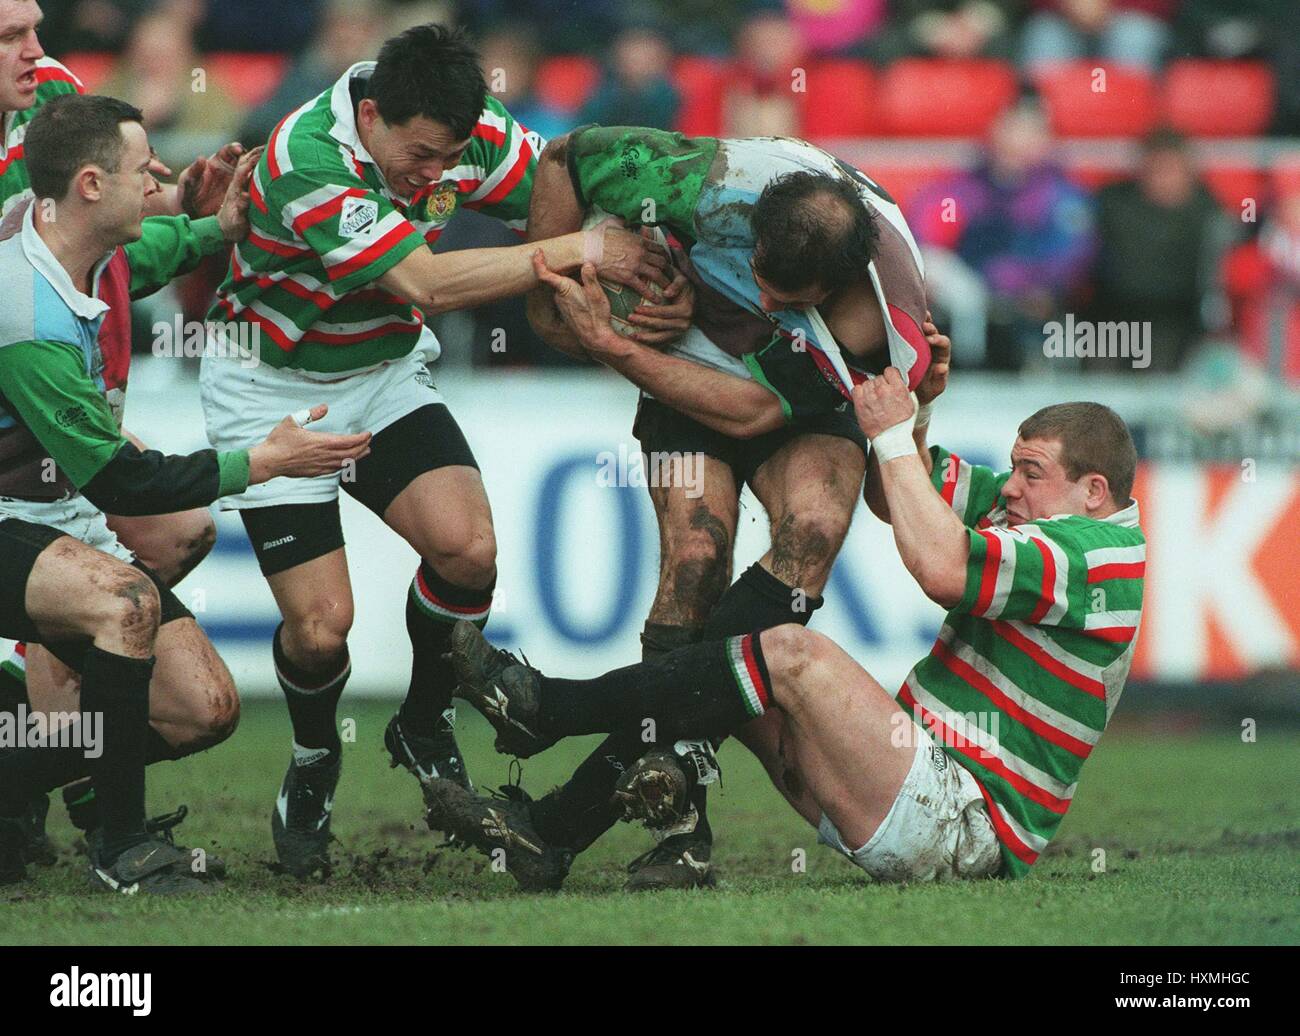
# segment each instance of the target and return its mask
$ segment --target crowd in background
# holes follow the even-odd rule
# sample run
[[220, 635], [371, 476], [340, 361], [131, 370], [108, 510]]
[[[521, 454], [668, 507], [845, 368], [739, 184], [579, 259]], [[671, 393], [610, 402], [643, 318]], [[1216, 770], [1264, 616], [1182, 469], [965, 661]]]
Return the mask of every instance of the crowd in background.
[[[925, 257], [934, 310], [950, 329], [962, 364], [1010, 371], [1042, 364], [1043, 325], [1068, 311], [1083, 319], [1151, 322], [1153, 371], [1180, 370], [1219, 340], [1300, 382], [1300, 178], [1267, 200], [1257, 218], [1243, 219], [1208, 190], [1188, 139], [1166, 128], [1145, 135], [1133, 174], [1093, 190], [1062, 166], [1044, 105], [1030, 84], [1037, 68], [1082, 57], [1157, 74], [1173, 58], [1250, 59], [1270, 64], [1275, 85], [1271, 136], [1300, 138], [1300, 4], [1293, 0], [731, 0], [459, 0], [44, 0], [43, 45], [55, 56], [88, 51], [117, 55], [99, 90], [139, 104], [163, 158], [177, 165], [193, 156], [167, 152], [166, 141], [205, 137], [261, 143], [284, 113], [325, 88], [355, 61], [373, 57], [383, 39], [411, 24], [433, 20], [466, 25], [476, 36], [486, 70], [505, 70], [491, 86], [515, 117], [546, 139], [585, 122], [679, 127], [684, 100], [673, 62], [682, 54], [719, 56], [730, 62], [718, 131], [731, 136], [799, 134], [798, 100], [790, 91], [790, 70], [819, 56], [841, 56], [884, 68], [903, 58], [995, 58], [1013, 64], [1026, 86], [980, 139], [978, 161], [927, 184], [904, 207]], [[517, 302], [482, 311], [443, 332], [472, 339], [476, 363], [568, 364], [530, 336]], [[202, 55], [218, 50], [290, 54], [288, 69], [269, 98], [245, 107], [215, 83], [190, 89]], [[547, 103], [534, 88], [539, 64], [557, 53], [596, 57], [602, 70], [580, 106], [568, 111]], [[456, 221], [439, 247], [508, 243], [509, 239], [473, 216]], [[499, 356], [487, 344], [500, 327], [515, 346]], [[1104, 361], [1082, 361], [1082, 370], [1120, 368]]]

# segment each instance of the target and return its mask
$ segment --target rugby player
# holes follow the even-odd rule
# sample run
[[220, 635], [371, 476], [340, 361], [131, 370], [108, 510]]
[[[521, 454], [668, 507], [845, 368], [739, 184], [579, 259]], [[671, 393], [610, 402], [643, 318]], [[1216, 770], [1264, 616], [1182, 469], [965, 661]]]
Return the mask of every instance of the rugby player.
[[[31, 442], [32, 462], [5, 473], [0, 508], [0, 634], [45, 645], [80, 675], [81, 736], [100, 730], [97, 746], [62, 737], [0, 748], [0, 881], [22, 880], [29, 798], [81, 778], [93, 777], [101, 824], [91, 849], [91, 874], [105, 888], [123, 893], [195, 891], [210, 874], [164, 833], [147, 829], [144, 769], [151, 758], [173, 757], [173, 740], [192, 752], [225, 739], [237, 723], [239, 698], [223, 663], [180, 600], [108, 529], [105, 513], [164, 513], [206, 506], [222, 495], [281, 476], [319, 476], [365, 456], [370, 435], [334, 436], [307, 432], [289, 417], [252, 449], [173, 456], [139, 449], [123, 435], [104, 383], [98, 332], [108, 310], [103, 282], [121, 280], [108, 293], [149, 290], [248, 232], [249, 182], [257, 153], [244, 156], [217, 217], [143, 220], [145, 202], [158, 190], [139, 110], [113, 98], [70, 96], [48, 102], [28, 127], [29, 170], [36, 201], [26, 212], [21, 232], [0, 244], [0, 273], [9, 293], [0, 317], [0, 415], [17, 423]], [[46, 457], [64, 491], [52, 500], [45, 491]], [[317, 405], [306, 417], [323, 418], [327, 407]], [[160, 730], [150, 727], [151, 701]]]
[[[695, 292], [694, 328], [668, 351], [611, 332], [602, 299], [584, 293], [577, 282], [538, 268], [547, 287], [530, 295], [530, 313], [538, 330], [560, 349], [584, 351], [625, 375], [643, 390], [633, 430], [646, 454], [703, 455], [702, 496], [686, 485], [657, 485], [649, 488], [661, 536], [658, 589], [642, 634], [644, 660], [700, 640], [740, 634], [792, 621], [807, 625], [817, 607], [852, 518], [864, 475], [867, 445], [848, 406], [852, 387], [892, 363], [917, 388], [942, 337], [927, 321], [922, 260], [901, 212], [883, 188], [855, 169], [801, 140], [689, 138], [657, 130], [595, 127], [576, 131], [549, 144], [542, 159], [530, 217], [530, 234], [547, 236], [573, 228], [589, 206], [669, 231], [690, 253], [682, 264]], [[646, 750], [638, 734], [627, 741], [614, 737], [601, 744], [567, 786], [537, 806], [540, 812], [569, 818], [564, 844], [584, 848], [618, 817], [609, 795], [622, 770]], [[711, 884], [711, 835], [703, 783], [681, 828], [631, 864], [630, 890]], [[740, 491], [747, 482], [769, 515], [771, 547], [729, 587]], [[706, 775], [716, 770], [709, 745], [683, 746], [689, 765]], [[633, 314], [630, 320], [646, 330], [660, 326], [654, 314]]]
[[[893, 696], [831, 640], [796, 624], [696, 644], [591, 680], [556, 680], [511, 660], [465, 623], [452, 636], [460, 690], [497, 728], [499, 749], [526, 756], [570, 735], [637, 729], [653, 718], [662, 741], [733, 735], [757, 722], [772, 731], [759, 753], [782, 794], [828, 843], [880, 882], [1024, 875], [1043, 852], [1072, 802], [1080, 773], [1116, 707], [1132, 661], [1142, 602], [1146, 545], [1131, 492], [1137, 456], [1127, 427], [1109, 408], [1088, 401], [1047, 406], [1021, 423], [1006, 473], [971, 465], [938, 446], [927, 449], [904, 379], [893, 369], [854, 390], [855, 412], [874, 455], [864, 495], [877, 516], [891, 522], [900, 559], [928, 597], [948, 610], [938, 640]], [[570, 849], [550, 841], [525, 802], [483, 799], [441, 780], [430, 789], [432, 819], [486, 852], [505, 848], [507, 866], [525, 888], [556, 888], [570, 865]], [[635, 817], [662, 822], [688, 809], [694, 775], [671, 752], [655, 751], [630, 768], [617, 789]]]
[[[0, 240], [18, 231], [31, 194], [24, 139], [29, 123], [43, 104], [55, 97], [85, 92], [74, 73], [45, 55], [36, 33], [43, 14], [35, 0], [0, 0], [0, 214]], [[206, 556], [215, 542], [215, 526], [206, 508], [165, 515], [109, 516], [109, 525], [125, 545], [153, 569], [168, 586], [174, 586]], [[38, 645], [29, 652], [22, 643], [0, 666], [0, 710], [11, 712], [24, 701], [46, 710], [55, 708], [60, 699], [76, 692], [78, 676]], [[147, 200], [147, 212], [161, 214], [213, 215], [222, 203], [242, 147], [231, 143], [210, 159], [199, 158], [181, 174], [177, 185], [160, 186]], [[104, 298], [111, 308], [100, 329], [100, 347], [105, 359], [103, 376], [113, 404], [121, 412], [130, 364], [129, 300], [124, 292], [121, 298]], [[54, 854], [43, 832], [48, 801], [44, 795], [33, 798], [30, 859], [51, 862]], [[92, 788], [82, 787], [66, 791], [65, 797], [79, 805], [69, 811], [77, 827], [89, 832], [97, 825]], [[13, 421], [0, 428], [0, 466], [8, 468], [21, 460], [14, 452], [20, 441]], [[170, 175], [170, 171], [155, 161], [150, 170], [159, 175]], [[125, 435], [141, 450], [145, 445], [127, 431]]]
[[[321, 397], [331, 404], [325, 430], [374, 430], [373, 451], [354, 471], [310, 480], [278, 480], [222, 502], [239, 512], [284, 620], [272, 638], [273, 665], [293, 722], [293, 753], [270, 821], [277, 855], [284, 869], [302, 877], [328, 873], [331, 812], [341, 764], [335, 707], [351, 670], [347, 646], [353, 606], [337, 501], [340, 485], [410, 544], [421, 559], [407, 595], [406, 622], [414, 657], [407, 697], [384, 733], [390, 760], [423, 782], [441, 775], [469, 783], [452, 728], [453, 676], [444, 656], [453, 620], [487, 621], [495, 579], [495, 541], [489, 505], [473, 454], [430, 377], [426, 362], [440, 347], [423, 318], [521, 293], [538, 286], [531, 258], [541, 245], [550, 268], [575, 271], [585, 258], [607, 275], [648, 291], [667, 263], [641, 236], [608, 225], [527, 245], [434, 254], [429, 248], [458, 207], [472, 208], [523, 231], [540, 143], [487, 92], [475, 52], [460, 33], [425, 24], [385, 42], [376, 61], [355, 64], [329, 89], [286, 116], [273, 131], [253, 179], [252, 234], [237, 246], [211, 315], [214, 320], [248, 322], [264, 343], [256, 370], [222, 357], [204, 357], [201, 379], [209, 441], [220, 450], [246, 447], [275, 423], [280, 413]], [[685, 332], [690, 310], [685, 302], [664, 307]]]

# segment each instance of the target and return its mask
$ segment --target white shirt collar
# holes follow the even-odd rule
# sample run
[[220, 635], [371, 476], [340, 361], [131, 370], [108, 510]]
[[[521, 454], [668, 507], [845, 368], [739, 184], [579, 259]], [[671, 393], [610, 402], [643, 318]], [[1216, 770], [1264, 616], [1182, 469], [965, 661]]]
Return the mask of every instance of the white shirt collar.
[[[24, 219], [21, 235], [22, 247], [29, 262], [51, 285], [70, 309], [79, 317], [86, 320], [93, 320], [101, 316], [111, 308], [109, 304], [98, 298], [84, 294], [75, 287], [67, 271], [56, 258], [36, 231], [35, 220], [39, 202], [33, 201]], [[97, 287], [100, 275], [115, 251], [111, 249], [96, 265], [91, 271], [92, 291]]]
[[350, 149], [360, 161], [372, 165], [376, 164], [373, 158], [362, 144], [358, 135], [350, 86], [353, 79], [361, 73], [373, 70], [376, 64], [373, 60], [355, 63], [337, 80], [332, 89], [330, 105], [335, 121], [330, 131], [331, 135]]

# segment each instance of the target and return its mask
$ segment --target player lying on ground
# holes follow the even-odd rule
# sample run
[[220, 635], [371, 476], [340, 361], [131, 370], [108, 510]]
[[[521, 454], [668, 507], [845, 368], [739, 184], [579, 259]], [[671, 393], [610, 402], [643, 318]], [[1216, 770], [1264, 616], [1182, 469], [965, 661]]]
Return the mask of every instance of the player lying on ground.
[[[39, 743], [0, 746], [0, 881], [22, 880], [30, 797], [90, 775], [94, 782], [101, 824], [90, 844], [92, 875], [112, 890], [169, 892], [200, 888], [213, 870], [191, 871], [191, 856], [145, 822], [145, 764], [210, 745], [229, 735], [238, 719], [238, 697], [226, 668], [183, 604], [108, 529], [104, 512], [149, 515], [206, 506], [220, 496], [280, 476], [315, 476], [365, 456], [370, 435], [333, 436], [304, 431], [289, 417], [252, 449], [173, 456], [138, 449], [126, 439], [105, 394], [96, 342], [109, 307], [91, 292], [105, 278], [124, 277], [135, 287], [167, 282], [181, 266], [247, 234], [248, 186], [256, 153], [244, 157], [217, 218], [143, 222], [144, 203], [159, 187], [149, 171], [150, 151], [139, 110], [111, 98], [70, 96], [50, 101], [32, 122], [26, 139], [35, 200], [18, 235], [0, 243], [0, 277], [9, 292], [0, 317], [0, 389], [4, 414], [23, 426], [37, 457], [49, 457], [69, 490], [60, 500], [26, 499], [24, 491], [0, 500], [0, 635], [43, 644], [82, 676], [76, 738], [63, 731]], [[309, 416], [323, 418], [327, 408], [318, 405]]]
[[[407, 592], [407, 627], [414, 654], [407, 699], [384, 733], [390, 759], [423, 781], [442, 774], [469, 783], [451, 727], [454, 678], [444, 659], [451, 625], [459, 617], [486, 622], [494, 588], [496, 545], [490, 509], [474, 456], [428, 373], [426, 362], [439, 347], [423, 318], [525, 292], [538, 284], [530, 245], [433, 254], [429, 248], [458, 207], [472, 208], [523, 230], [540, 142], [487, 93], [476, 53], [460, 34], [421, 25], [385, 42], [377, 61], [354, 64], [331, 88], [287, 115], [273, 131], [253, 178], [252, 234], [238, 246], [210, 317], [249, 325], [265, 344], [255, 372], [232, 358], [204, 356], [201, 378], [208, 437], [218, 450], [245, 447], [275, 424], [280, 414], [321, 398], [331, 405], [324, 430], [374, 430], [373, 452], [341, 484], [418, 552], [421, 562]], [[278, 481], [222, 501], [238, 510], [283, 617], [271, 650], [292, 723], [294, 751], [270, 822], [282, 867], [301, 877], [329, 871], [330, 812], [342, 762], [335, 707], [351, 670], [347, 645], [354, 607], [338, 509], [339, 476]], [[571, 271], [588, 259], [606, 275], [646, 289], [668, 262], [639, 235], [611, 227], [540, 241], [552, 266]], [[689, 303], [663, 308], [681, 334], [689, 324]]]
[[[26, 129], [41, 106], [52, 98], [85, 91], [70, 70], [44, 55], [36, 32], [42, 13], [34, 0], [0, 0], [0, 175], [0, 240], [19, 230], [32, 194], [23, 144]], [[108, 515], [108, 525], [122, 543], [154, 571], [169, 586], [174, 586], [208, 554], [215, 541], [215, 526], [206, 507], [171, 514], [139, 516]], [[0, 711], [14, 712], [23, 703], [44, 711], [57, 711], [77, 688], [79, 677], [41, 647], [20, 645], [0, 667]], [[147, 213], [184, 213], [195, 218], [214, 214], [221, 204], [243, 147], [230, 143], [210, 159], [201, 158], [181, 173], [178, 185], [160, 187], [146, 202]], [[103, 377], [108, 398], [119, 413], [123, 407], [130, 362], [129, 287], [123, 278], [104, 278], [99, 287], [99, 297], [114, 307], [99, 329], [99, 347], [103, 355]], [[43, 794], [32, 801], [33, 838], [29, 859], [52, 863], [54, 853], [43, 832], [48, 799]], [[81, 787], [64, 791], [80, 805], [69, 811], [75, 824], [84, 831], [96, 826], [92, 788]], [[0, 429], [0, 455], [7, 465], [20, 445], [13, 437], [22, 430], [8, 420]], [[62, 494], [67, 486], [42, 483], [50, 500]], [[110, 287], [121, 288], [121, 298], [108, 298], [104, 293]], [[126, 430], [124, 434], [142, 451], [146, 446]], [[158, 162], [150, 168], [157, 175], [170, 175]]]
[[[530, 218], [530, 235], [548, 236], [576, 228], [588, 206], [667, 230], [690, 252], [681, 265], [695, 293], [694, 326], [666, 352], [612, 332], [603, 294], [538, 267], [547, 288], [530, 295], [530, 312], [539, 331], [561, 350], [587, 353], [619, 371], [643, 389], [634, 427], [645, 457], [701, 459], [695, 480], [647, 479], [660, 533], [661, 552], [657, 592], [641, 636], [645, 661], [684, 645], [793, 622], [806, 625], [820, 606], [832, 566], [847, 533], [862, 486], [868, 446], [848, 406], [852, 386], [892, 362], [918, 391], [940, 337], [926, 315], [921, 259], [901, 212], [880, 185], [818, 148], [796, 140], [691, 138], [650, 128], [581, 128], [549, 144], [540, 164]], [[613, 823], [619, 814], [609, 805], [614, 782], [646, 748], [637, 733], [609, 738], [541, 808], [565, 819], [564, 844], [585, 848]], [[690, 886], [713, 882], [704, 786], [692, 798], [697, 821], [633, 862], [628, 889]], [[771, 548], [732, 584], [732, 561], [741, 490], [747, 482], [768, 514]], [[710, 745], [685, 746], [689, 765], [707, 774], [714, 769]], [[652, 329], [662, 326], [654, 314], [633, 314], [632, 323]]]
[[[927, 596], [949, 610], [936, 644], [893, 696], [830, 639], [794, 624], [695, 645], [589, 680], [552, 679], [492, 648], [472, 626], [460, 624], [452, 641], [461, 694], [477, 706], [498, 731], [498, 748], [525, 757], [569, 735], [637, 730], [652, 719], [661, 745], [679, 738], [721, 737], [760, 725], [759, 754], [780, 791], [826, 842], [883, 882], [1025, 874], [1048, 843], [1072, 801], [1080, 772], [1116, 706], [1132, 659], [1142, 600], [1145, 544], [1131, 490], [1137, 458], [1127, 427], [1110, 409], [1091, 402], [1044, 407], [1021, 424], [1007, 474], [972, 466], [913, 432], [914, 404], [896, 371], [854, 389], [854, 406], [878, 467], [869, 478], [867, 502], [892, 525], [900, 558]], [[482, 799], [445, 780], [431, 787], [432, 818], [483, 851], [505, 849], [507, 867], [525, 888], [557, 887], [568, 869], [572, 848], [553, 841], [529, 802]], [[673, 755], [659, 750], [642, 757], [620, 780], [616, 797], [631, 817], [669, 825], [688, 808], [693, 776]]]

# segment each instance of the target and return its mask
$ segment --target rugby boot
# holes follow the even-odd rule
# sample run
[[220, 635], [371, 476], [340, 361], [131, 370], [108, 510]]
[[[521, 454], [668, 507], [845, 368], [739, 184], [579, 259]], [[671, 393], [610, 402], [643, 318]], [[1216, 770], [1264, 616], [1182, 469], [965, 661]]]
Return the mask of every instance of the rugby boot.
[[295, 744], [294, 754], [281, 786], [271, 817], [273, 840], [279, 864], [283, 871], [297, 878], [308, 878], [318, 874], [327, 879], [332, 869], [329, 854], [331, 812], [341, 769], [341, 754], [327, 749], [305, 749]]
[[[227, 869], [224, 860], [215, 854], [177, 844], [175, 840], [174, 829], [188, 817], [188, 807], [182, 804], [176, 811], [145, 820], [145, 833], [156, 840], [178, 849], [186, 855], [191, 873], [200, 880], [220, 881], [226, 877]], [[103, 829], [97, 826], [85, 834], [87, 853], [93, 862], [102, 849]]]
[[629, 863], [627, 868], [629, 876], [623, 888], [629, 892], [712, 887], [716, 884], [716, 876], [710, 863], [711, 840], [697, 831], [664, 838], [662, 842]]
[[536, 729], [539, 699], [539, 672], [509, 652], [494, 647], [472, 623], [462, 620], [456, 623], [452, 631], [450, 656], [458, 679], [457, 695], [468, 701], [485, 716], [497, 732], [495, 746], [498, 752], [527, 758], [548, 748], [560, 739], [543, 735]]
[[124, 851], [109, 865], [100, 860], [97, 848], [92, 854], [90, 866], [90, 881], [100, 889], [124, 895], [187, 895], [208, 893], [215, 887], [214, 883], [192, 870], [192, 858], [186, 850], [162, 838], [150, 837]]
[[571, 866], [573, 855], [569, 850], [549, 844], [533, 828], [527, 796], [516, 793], [493, 797], [479, 796], [450, 780], [436, 778], [427, 785], [428, 823], [431, 828], [446, 831], [459, 843], [473, 847], [494, 862], [500, 861], [525, 892], [559, 890]]
[[692, 820], [691, 792], [698, 786], [712, 783], [718, 778], [720, 771], [712, 746], [706, 741], [678, 741], [671, 750], [661, 747], [653, 749], [624, 771], [615, 787], [613, 803], [622, 808], [624, 821], [639, 821], [652, 828], [672, 828]]
[[432, 779], [443, 778], [454, 781], [470, 791], [473, 787], [454, 735], [455, 707], [444, 710], [432, 732], [426, 736], [411, 730], [408, 724], [403, 723], [400, 711], [392, 717], [384, 733], [384, 744], [390, 758], [390, 768], [404, 767], [419, 780], [422, 791]]

